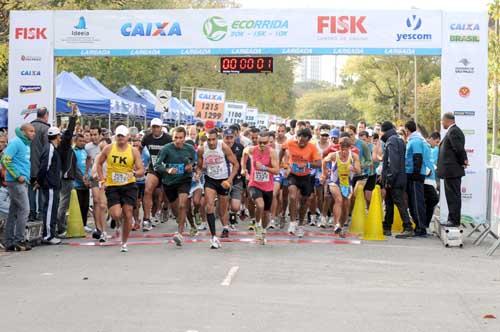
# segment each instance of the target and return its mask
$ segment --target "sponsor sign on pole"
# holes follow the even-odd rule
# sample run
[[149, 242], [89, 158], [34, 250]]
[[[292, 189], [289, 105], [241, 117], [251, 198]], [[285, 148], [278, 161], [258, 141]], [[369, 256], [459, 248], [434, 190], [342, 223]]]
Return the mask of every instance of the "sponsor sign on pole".
[[241, 123], [245, 121], [246, 112], [247, 108], [247, 103], [245, 102], [226, 101], [224, 111], [224, 124], [229, 125], [237, 123]]
[[223, 117], [225, 98], [225, 91], [210, 90], [204, 89], [197, 89], [195, 93], [195, 117], [203, 120], [222, 121]]
[[245, 122], [248, 123], [249, 126], [256, 126], [257, 124], [258, 108], [254, 107], [247, 107], [247, 110], [245, 118]]
[[53, 32], [53, 12], [41, 11], [12, 11], [10, 17], [9, 56], [9, 108], [8, 121], [10, 138], [15, 137], [15, 128], [36, 118], [37, 107], [47, 107], [49, 114], [49, 121], [55, 123], [54, 96], [53, 83], [54, 77]]
[[157, 90], [156, 95], [157, 101], [156, 99], [155, 111], [159, 113], [168, 112], [172, 95], [172, 92], [167, 90]]
[[[466, 168], [461, 187], [462, 203], [462, 222], [482, 222], [486, 221], [487, 197], [487, 175], [486, 171], [487, 159], [487, 80], [487, 69], [488, 51], [487, 47], [488, 19], [486, 13], [460, 13], [444, 12], [443, 17], [443, 52], [441, 72], [442, 82], [441, 86], [442, 104], [442, 112], [450, 112], [454, 114], [457, 126], [461, 128], [465, 136], [465, 148], [470, 166]], [[448, 210], [443, 190], [441, 190], [441, 219], [447, 220]], [[447, 133], [443, 131], [442, 137]]]

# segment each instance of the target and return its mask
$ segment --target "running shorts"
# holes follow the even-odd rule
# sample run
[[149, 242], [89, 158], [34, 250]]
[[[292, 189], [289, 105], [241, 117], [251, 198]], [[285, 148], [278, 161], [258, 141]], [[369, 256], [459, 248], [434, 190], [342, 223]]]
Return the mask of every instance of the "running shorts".
[[287, 179], [289, 187], [290, 186], [295, 186], [299, 189], [302, 196], [305, 197], [309, 197], [313, 191], [313, 183], [311, 179], [311, 176], [307, 175], [303, 176], [299, 176], [292, 174], [290, 174]]
[[224, 179], [218, 180], [205, 175], [205, 189], [209, 188], [216, 191], [218, 195], [225, 196], [229, 195], [229, 189], [225, 189], [222, 185], [222, 182], [228, 179]]
[[120, 186], [110, 186], [106, 187], [105, 191], [106, 195], [108, 208], [110, 208], [115, 205], [119, 205], [124, 206], [122, 205], [136, 206], [137, 202], [137, 198], [138, 192], [137, 186], [134, 182], [126, 185]]
[[273, 191], [263, 191], [255, 187], [249, 187], [249, 192], [251, 197], [254, 201], [258, 198], [263, 198], [264, 202], [264, 211], [270, 211], [272, 205], [273, 197]]

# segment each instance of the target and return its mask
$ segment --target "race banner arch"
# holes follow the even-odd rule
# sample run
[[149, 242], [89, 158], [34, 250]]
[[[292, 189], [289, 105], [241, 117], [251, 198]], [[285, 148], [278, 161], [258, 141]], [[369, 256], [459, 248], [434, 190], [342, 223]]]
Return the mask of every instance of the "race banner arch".
[[[470, 165], [462, 185], [463, 215], [477, 221], [484, 221], [486, 216], [486, 186], [488, 17], [486, 12], [454, 12], [430, 10], [362, 10], [306, 9], [271, 10], [220, 9], [188, 10], [87, 11], [11, 11], [10, 17], [9, 62], [9, 134], [13, 136], [15, 127], [34, 119], [33, 104], [47, 106], [54, 116], [55, 84], [54, 57], [145, 56], [253, 55], [382, 55], [441, 56], [441, 98], [442, 112], [453, 112], [459, 125], [467, 136], [466, 144]], [[441, 199], [442, 212], [447, 209]]]

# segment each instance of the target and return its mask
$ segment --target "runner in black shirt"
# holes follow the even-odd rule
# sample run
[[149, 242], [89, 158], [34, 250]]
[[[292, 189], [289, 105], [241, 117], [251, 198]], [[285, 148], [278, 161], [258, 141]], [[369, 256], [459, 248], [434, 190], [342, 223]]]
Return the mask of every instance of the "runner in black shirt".
[[[243, 185], [243, 178], [239, 172], [238, 175], [234, 178], [233, 183], [230, 194], [230, 204], [229, 221], [232, 227], [237, 223], [237, 214], [240, 210], [242, 197]], [[224, 138], [224, 143], [230, 147], [238, 162], [239, 167], [241, 168], [241, 160], [244, 148], [242, 144], [235, 142], [235, 132], [231, 129], [226, 129], [223, 134]]]
[[[147, 171], [143, 204], [144, 211], [144, 215], [142, 228], [144, 232], [152, 229], [151, 216], [151, 212], [153, 205], [153, 195], [158, 187], [160, 189], [157, 198], [156, 210], [161, 209], [162, 198], [163, 196], [161, 189], [161, 177], [154, 171], [153, 166], [156, 162], [157, 157], [160, 151], [163, 147], [165, 145], [172, 142], [172, 138], [169, 134], [162, 132], [162, 119], [154, 118], [151, 122], [151, 133], [145, 136], [142, 141], [142, 146], [147, 148], [150, 153], [151, 161]], [[156, 211], [153, 211], [153, 217]]]

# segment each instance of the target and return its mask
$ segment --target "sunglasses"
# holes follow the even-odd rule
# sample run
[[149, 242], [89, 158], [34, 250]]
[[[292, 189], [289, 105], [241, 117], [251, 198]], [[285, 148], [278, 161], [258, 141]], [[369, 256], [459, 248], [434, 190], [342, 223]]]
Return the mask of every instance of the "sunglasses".
[[325, 137], [329, 137], [329, 134], [322, 134], [319, 136]]
[[268, 141], [264, 141], [266, 142], [260, 141], [257, 143], [260, 145], [266, 145], [270, 142]]

